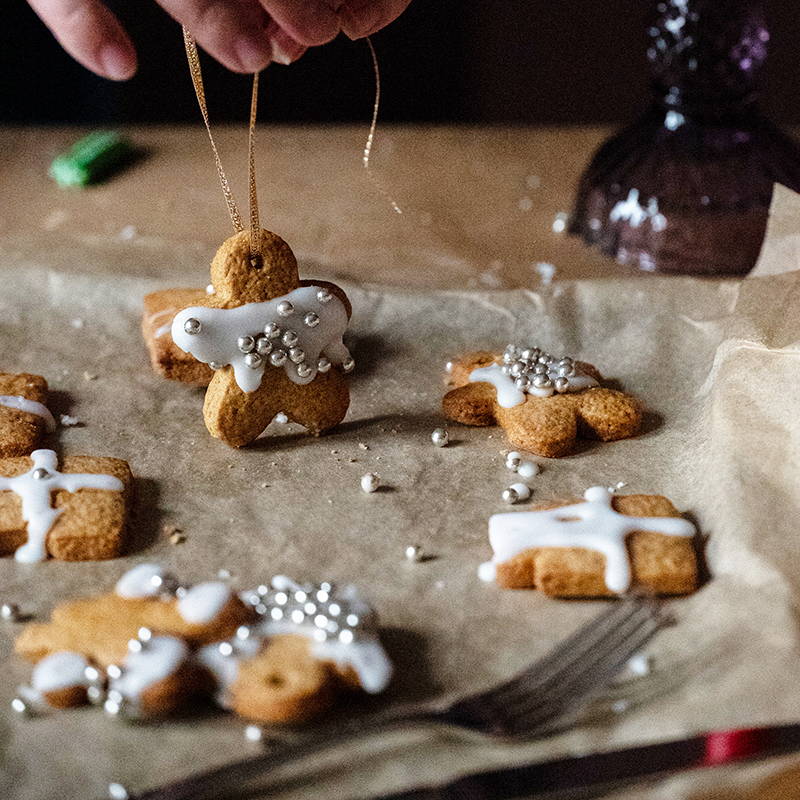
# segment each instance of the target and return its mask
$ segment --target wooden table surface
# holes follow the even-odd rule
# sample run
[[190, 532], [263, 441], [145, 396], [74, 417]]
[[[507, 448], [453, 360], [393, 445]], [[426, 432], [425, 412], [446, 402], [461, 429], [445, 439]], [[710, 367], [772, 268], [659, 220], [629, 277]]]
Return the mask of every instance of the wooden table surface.
[[[418, 287], [532, 287], [538, 284], [537, 262], [553, 263], [557, 279], [635, 274], [568, 235], [552, 230], [556, 214], [570, 210], [576, 180], [594, 149], [610, 131], [606, 128], [557, 128], [380, 126], [373, 154], [373, 171], [405, 212], [397, 216], [360, 166], [366, 128], [350, 126], [276, 127], [263, 123], [258, 131], [257, 152], [262, 225], [283, 235], [300, 258], [334, 275], [363, 281]], [[59, 248], [87, 241], [130, 242], [130, 256], [121, 268], [138, 274], [165, 273], [172, 267], [147, 257], [159, 240], [187, 244], [186, 268], [193, 263], [203, 269], [217, 246], [231, 231], [205, 130], [200, 123], [186, 127], [136, 127], [125, 131], [148, 155], [104, 184], [83, 190], [61, 190], [46, 174], [51, 160], [86, 131], [73, 128], [0, 128], [2, 212], [0, 216], [0, 236], [17, 250], [42, 259]], [[246, 128], [242, 125], [215, 128], [223, 160], [237, 196], [246, 202]], [[86, 269], [103, 272], [104, 264], [90, 264]]]

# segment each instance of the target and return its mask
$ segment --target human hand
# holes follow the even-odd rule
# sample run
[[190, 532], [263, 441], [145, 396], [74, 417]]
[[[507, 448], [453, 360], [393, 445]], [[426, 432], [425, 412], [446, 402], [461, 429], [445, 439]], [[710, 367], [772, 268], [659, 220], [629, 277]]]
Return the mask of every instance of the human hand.
[[[188, 29], [203, 48], [229, 69], [239, 72], [256, 72], [272, 61], [286, 65], [300, 57], [308, 47], [328, 43], [342, 31], [352, 39], [368, 36], [396, 19], [409, 4], [411, 0], [156, 0], [173, 18]], [[101, 0], [28, 0], [29, 4], [68, 53], [87, 68], [101, 76], [116, 80], [126, 80], [134, 75], [137, 63], [135, 48], [120, 22]]]

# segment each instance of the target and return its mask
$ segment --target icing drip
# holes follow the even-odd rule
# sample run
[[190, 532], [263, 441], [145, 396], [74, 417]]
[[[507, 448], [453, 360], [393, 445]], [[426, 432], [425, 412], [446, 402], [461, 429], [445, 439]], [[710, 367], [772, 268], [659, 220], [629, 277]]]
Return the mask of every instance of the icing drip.
[[27, 473], [14, 477], [0, 477], [0, 491], [12, 491], [20, 497], [22, 505], [22, 515], [27, 525], [27, 542], [15, 551], [16, 561], [30, 563], [46, 559], [46, 537], [56, 520], [64, 509], [51, 507], [51, 496], [54, 491], [63, 490], [73, 493], [85, 488], [115, 491], [123, 491], [124, 485], [119, 479], [111, 475], [84, 473], [63, 474], [57, 470], [58, 462], [56, 452], [42, 448], [31, 453], [33, 465]]
[[597, 380], [579, 368], [573, 359], [568, 357], [557, 358], [535, 347], [525, 348], [509, 345], [504, 354], [502, 364], [497, 363], [477, 368], [470, 373], [469, 382], [486, 382], [494, 386], [497, 393], [497, 403], [504, 408], [510, 408], [524, 402], [526, 394], [541, 397], [549, 397], [556, 393], [572, 393], [599, 386]]
[[190, 588], [178, 601], [178, 611], [186, 622], [198, 624], [208, 623], [215, 619], [229, 601], [232, 595], [230, 588], [226, 583], [214, 581], [200, 583]]
[[601, 553], [605, 556], [605, 583], [610, 592], [621, 593], [628, 591], [631, 583], [631, 570], [626, 542], [627, 535], [634, 531], [649, 531], [669, 536], [690, 537], [696, 533], [695, 526], [686, 519], [674, 517], [634, 517], [621, 514], [612, 508], [613, 494], [604, 487], [597, 486], [585, 490], [585, 502], [543, 511], [514, 512], [494, 515], [489, 519], [489, 539], [494, 552], [493, 559], [479, 568], [479, 577], [483, 580], [494, 580], [496, 565], [505, 562], [530, 549], [547, 547], [584, 548]]
[[159, 596], [162, 592], [164, 580], [168, 575], [161, 565], [150, 563], [142, 563], [129, 570], [121, 576], [115, 587], [116, 595], [127, 598], [143, 598]]
[[309, 384], [320, 371], [327, 371], [331, 363], [351, 363], [350, 355], [342, 340], [348, 322], [346, 308], [340, 299], [321, 287], [305, 286], [267, 302], [246, 304], [235, 308], [225, 309], [199, 306], [184, 309], [176, 315], [172, 324], [172, 339], [179, 348], [216, 369], [231, 364], [238, 387], [248, 394], [259, 387], [266, 367], [270, 365], [284, 368], [289, 379], [298, 384]]
[[154, 338], [161, 338], [171, 331], [173, 319], [178, 309], [173, 307], [152, 314], [148, 319], [148, 324], [153, 325], [157, 324], [160, 320], [164, 319], [168, 320], [154, 330]]
[[84, 671], [90, 665], [85, 657], [79, 653], [68, 651], [62, 651], [51, 654], [37, 663], [32, 672], [31, 685], [34, 691], [42, 694], [72, 687], [87, 687], [91, 684]]
[[130, 652], [123, 663], [122, 674], [109, 682], [109, 692], [117, 691], [133, 710], [138, 710], [142, 693], [150, 687], [174, 674], [186, 661], [189, 656], [189, 646], [181, 639], [170, 636], [156, 636], [151, 639], [137, 652]]
[[44, 419], [47, 431], [52, 432], [56, 430], [56, 423], [54, 418], [48, 408], [43, 404], [39, 402], [30, 400], [21, 396], [0, 395], [0, 405], [20, 411], [38, 416]]

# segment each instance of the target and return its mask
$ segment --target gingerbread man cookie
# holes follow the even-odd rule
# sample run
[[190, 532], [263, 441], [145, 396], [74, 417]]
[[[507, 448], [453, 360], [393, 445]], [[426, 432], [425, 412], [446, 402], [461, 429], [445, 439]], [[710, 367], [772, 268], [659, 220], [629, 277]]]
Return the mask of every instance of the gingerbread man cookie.
[[532, 511], [503, 513], [492, 516], [489, 522], [489, 537], [494, 554], [492, 560], [480, 566], [479, 575], [483, 580], [496, 582], [506, 588], [535, 588], [552, 597], [602, 597], [623, 594], [634, 588], [660, 595], [681, 595], [693, 592], [698, 587], [698, 569], [694, 525], [682, 517], [669, 500], [663, 496], [640, 495], [620, 496], [603, 487], [595, 486], [585, 492], [583, 501], [539, 505]]
[[40, 442], [45, 433], [53, 432], [56, 428], [55, 420], [46, 405], [48, 390], [47, 382], [42, 376], [24, 373], [19, 374], [0, 373], [0, 458], [25, 455], [29, 454]]
[[449, 364], [448, 383], [456, 387], [443, 397], [443, 412], [448, 418], [466, 425], [481, 426], [500, 424], [513, 445], [545, 457], [559, 457], [572, 452], [578, 438], [612, 441], [633, 436], [640, 430], [643, 410], [634, 396], [601, 386], [602, 377], [594, 366], [565, 357], [558, 359], [535, 347], [523, 348], [510, 344], [502, 356], [489, 352], [475, 352]]
[[271, 585], [237, 595], [226, 582], [210, 581], [186, 588], [157, 564], [140, 564], [121, 577], [113, 593], [67, 603], [54, 609], [51, 622], [28, 624], [16, 641], [16, 652], [36, 663], [30, 687], [20, 687], [20, 701], [33, 711], [45, 706], [63, 707], [90, 702], [103, 703], [108, 714], [141, 717], [168, 714], [182, 706], [193, 696], [214, 696], [221, 706], [259, 722], [295, 722], [309, 719], [327, 710], [345, 689], [361, 688], [368, 692], [381, 692], [391, 677], [391, 666], [378, 640], [375, 616], [351, 586], [338, 591], [331, 584], [301, 586], [284, 577], [275, 577]]
[[295, 257], [286, 243], [275, 234], [262, 230], [257, 260], [253, 263], [250, 232], [236, 234], [222, 245], [211, 264], [213, 294], [208, 294], [203, 304], [182, 309], [173, 319], [171, 333], [174, 344], [217, 372], [210, 382], [204, 405], [204, 417], [209, 433], [236, 448], [254, 441], [279, 411], [316, 435], [340, 423], [349, 407], [349, 392], [345, 376], [355, 365], [342, 340], [351, 312], [346, 296], [338, 287], [322, 282], [300, 282]]
[[86, 456], [69, 456], [63, 459], [60, 471], [55, 451], [39, 449], [27, 457], [0, 458], [0, 554], [14, 554], [17, 561], [34, 562], [43, 560], [49, 555], [59, 560], [76, 561], [114, 558], [122, 552], [133, 480], [128, 464], [120, 459]]

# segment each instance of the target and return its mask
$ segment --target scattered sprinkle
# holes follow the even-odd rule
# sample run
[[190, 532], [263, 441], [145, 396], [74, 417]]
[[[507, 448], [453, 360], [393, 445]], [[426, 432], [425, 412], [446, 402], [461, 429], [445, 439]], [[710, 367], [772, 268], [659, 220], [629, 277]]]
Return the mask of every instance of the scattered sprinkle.
[[436, 589], [443, 589], [446, 585], [444, 581], [442, 580], [437, 580], [434, 585]]
[[652, 658], [648, 655], [644, 653], [638, 653], [629, 660], [626, 666], [628, 671], [635, 676], [640, 677], [649, 675], [652, 670]]
[[92, 381], [97, 379], [97, 374], [94, 374], [87, 371], [84, 371], [83, 376], [84, 380], [88, 382], [88, 381]]
[[174, 532], [169, 538], [171, 544], [176, 545], [184, 543], [186, 540], [186, 536], [181, 532]]
[[269, 484], [265, 482], [263, 483], [261, 483], [261, 488], [269, 488], [270, 484]]
[[205, 290], [207, 295], [212, 295], [216, 293], [215, 287], [211, 283], [207, 285]]
[[73, 328], [77, 329], [81, 329], [84, 327], [84, 323], [83, 319], [79, 318], [75, 318], [70, 320], [70, 324]]
[[80, 421], [77, 417], [65, 414], [60, 414], [60, 423], [62, 427], [75, 427], [81, 425]]
[[363, 442], [359, 442], [358, 445], [359, 449], [364, 450], [370, 450], [369, 445]]
[[380, 477], [375, 473], [365, 473], [360, 480], [361, 490], [366, 493], [374, 493], [380, 486]]
[[546, 262], [535, 262], [534, 267], [543, 285], [550, 285], [555, 277], [556, 271], [556, 267], [552, 263]]
[[410, 545], [405, 548], [405, 559], [411, 562], [420, 563], [425, 559], [425, 552], [421, 545], [418, 545]]
[[220, 568], [217, 573], [217, 577], [221, 580], [229, 580], [231, 577], [231, 571], [225, 568]]
[[261, 727], [252, 724], [246, 726], [244, 734], [247, 741], [255, 743], [261, 742], [263, 738], [263, 731]]
[[289, 421], [288, 416], [283, 412], [279, 412], [274, 418], [274, 422], [281, 424], [287, 424]]
[[540, 467], [536, 462], [524, 461], [517, 467], [516, 471], [519, 476], [525, 479], [529, 479], [535, 476], [540, 472]]
[[558, 212], [555, 216], [552, 226], [553, 233], [561, 233], [565, 231], [569, 220], [569, 215], [565, 212]]
[[137, 234], [137, 230], [135, 226], [131, 225], [127, 225], [121, 229], [118, 235], [118, 238], [123, 241], [129, 241], [133, 239]]
[[126, 788], [121, 783], [113, 782], [108, 785], [108, 794], [109, 800], [130, 800], [130, 795]]

